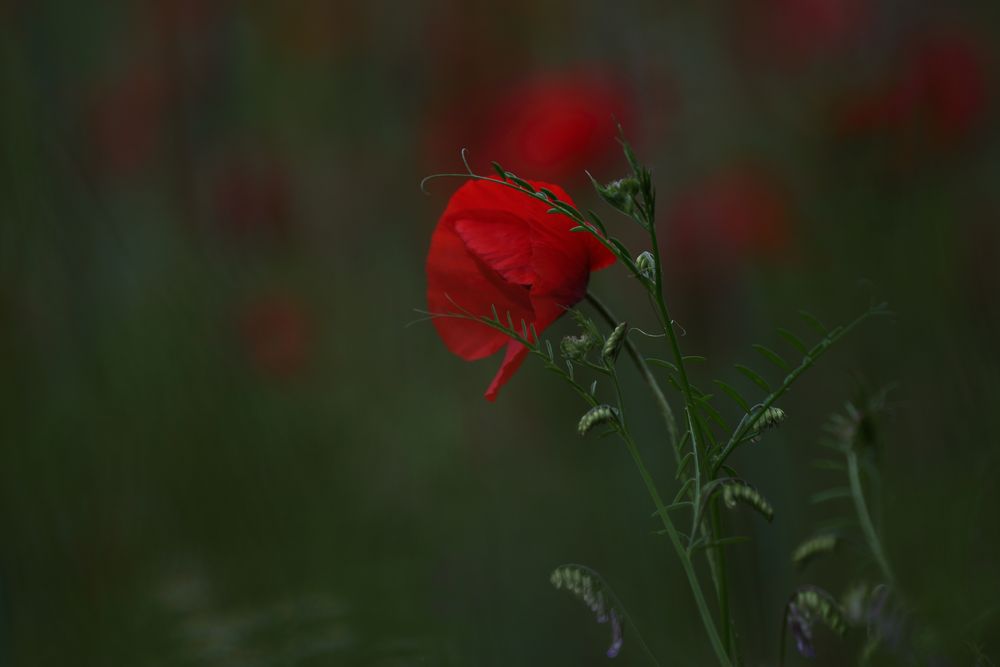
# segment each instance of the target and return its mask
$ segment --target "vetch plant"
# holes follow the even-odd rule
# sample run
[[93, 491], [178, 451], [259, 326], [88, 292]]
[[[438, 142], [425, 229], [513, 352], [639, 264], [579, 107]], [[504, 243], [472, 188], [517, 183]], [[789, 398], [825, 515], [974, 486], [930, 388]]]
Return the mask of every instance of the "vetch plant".
[[[429, 316], [447, 347], [465, 360], [477, 360], [505, 348], [504, 362], [485, 395], [491, 401], [528, 355], [535, 356], [586, 404], [576, 426], [581, 437], [598, 432], [617, 436], [634, 464], [689, 585], [706, 640], [720, 666], [742, 665], [737, 632], [733, 624], [725, 548], [746, 538], [724, 534], [723, 509], [755, 511], [770, 523], [776, 512], [764, 494], [728, 463], [734, 450], [764, 438], [786, 418], [778, 403], [796, 381], [835, 344], [864, 321], [888, 313], [885, 304], [875, 304], [846, 325], [827, 328], [808, 312], [799, 313], [816, 334], [809, 344], [789, 329], [778, 330], [794, 358], [758, 344], [753, 347], [766, 364], [778, 370], [780, 380], [771, 381], [747, 364], [735, 368], [760, 390], [750, 399], [724, 380], [716, 380], [711, 390], [695, 385], [687, 367], [700, 358], [684, 355], [680, 330], [664, 298], [663, 267], [655, 222], [657, 199], [651, 175], [622, 137], [620, 141], [631, 172], [605, 185], [590, 177], [598, 194], [614, 210], [644, 230], [649, 245], [638, 254], [628, 249], [596, 211], [582, 210], [557, 186], [526, 180], [493, 162], [494, 175], [479, 175], [470, 168], [463, 150], [466, 173], [437, 175], [466, 179], [451, 199], [433, 234], [427, 265]], [[626, 404], [618, 367], [626, 357], [638, 369], [658, 408], [673, 456], [679, 488], [667, 499], [647, 466], [631, 425], [632, 408]], [[613, 264], [621, 266], [647, 296], [659, 325], [655, 335], [663, 353], [642, 353], [629, 337], [633, 330], [586, 287], [590, 273]], [[591, 569], [578, 565], [557, 567], [551, 578], [556, 587], [569, 589], [614, 629], [609, 658], [621, 651], [625, 624], [653, 662], [658, 664], [608, 585]], [[819, 589], [807, 586], [795, 592], [786, 607], [788, 625], [800, 646], [811, 650], [812, 627], [819, 620], [839, 631], [847, 625], [837, 601]], [[540, 335], [559, 317], [569, 311], [581, 331], [554, 344]], [[735, 427], [730, 427], [716, 406], [718, 395], [733, 401], [742, 414]], [[702, 557], [707, 563], [708, 583], [695, 563]], [[575, 307], [585, 300], [594, 317]]]

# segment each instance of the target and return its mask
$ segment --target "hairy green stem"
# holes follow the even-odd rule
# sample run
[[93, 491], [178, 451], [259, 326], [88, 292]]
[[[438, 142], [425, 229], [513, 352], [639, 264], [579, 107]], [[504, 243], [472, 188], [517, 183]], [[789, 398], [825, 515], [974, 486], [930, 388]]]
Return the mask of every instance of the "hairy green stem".
[[895, 589], [894, 577], [888, 560], [885, 554], [868, 510], [860, 475], [858, 456], [853, 447], [848, 448], [846, 454], [851, 493], [862, 530], [868, 543], [870, 549], [890, 588]]

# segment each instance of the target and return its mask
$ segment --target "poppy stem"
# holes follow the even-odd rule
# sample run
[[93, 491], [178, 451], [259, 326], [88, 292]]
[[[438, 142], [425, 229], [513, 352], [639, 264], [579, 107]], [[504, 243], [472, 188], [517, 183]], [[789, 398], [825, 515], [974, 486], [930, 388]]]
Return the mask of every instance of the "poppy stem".
[[[645, 360], [631, 341], [626, 337], [623, 343], [630, 357], [649, 387], [658, 406], [667, 428], [675, 455], [676, 463], [680, 462], [680, 454], [677, 448], [679, 440], [675, 416], [659, 384]], [[612, 328], [620, 322], [601, 300], [589, 291], [586, 295], [586, 299]]]

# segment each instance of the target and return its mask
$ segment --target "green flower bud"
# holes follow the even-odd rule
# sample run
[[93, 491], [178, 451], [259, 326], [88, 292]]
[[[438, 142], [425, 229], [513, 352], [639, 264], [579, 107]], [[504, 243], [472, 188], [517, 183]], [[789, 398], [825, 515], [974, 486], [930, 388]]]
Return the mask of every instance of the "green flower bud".
[[616, 360], [624, 343], [627, 331], [627, 323], [623, 322], [618, 324], [608, 337], [602, 349], [602, 355], [605, 359], [613, 362]]
[[580, 435], [584, 435], [592, 429], [595, 425], [612, 422], [617, 420], [618, 410], [612, 406], [606, 405], [599, 405], [590, 409], [580, 420], [578, 426], [578, 431]]
[[635, 263], [640, 272], [647, 280], [651, 281], [655, 280], [655, 259], [650, 251], [644, 251], [636, 258]]
[[572, 361], [579, 361], [584, 360], [597, 341], [587, 333], [576, 336], [567, 336], [562, 339], [560, 345], [560, 349], [563, 357]]

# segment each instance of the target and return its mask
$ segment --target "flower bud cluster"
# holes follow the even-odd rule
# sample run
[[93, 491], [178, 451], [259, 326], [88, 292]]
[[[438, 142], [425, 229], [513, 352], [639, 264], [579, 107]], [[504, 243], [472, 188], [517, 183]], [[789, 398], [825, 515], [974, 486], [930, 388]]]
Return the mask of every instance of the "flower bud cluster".
[[741, 481], [735, 481], [724, 485], [722, 490], [724, 502], [728, 508], [732, 509], [739, 503], [743, 503], [748, 505], [756, 510], [765, 517], [768, 522], [772, 521], [774, 514], [773, 508], [770, 504], [753, 486]]
[[578, 431], [580, 435], [584, 435], [590, 431], [594, 426], [605, 423], [616, 421], [618, 416], [618, 409], [612, 406], [603, 404], [592, 408], [581, 417], [578, 426]]
[[567, 336], [562, 339], [560, 345], [560, 349], [563, 357], [572, 361], [583, 361], [597, 342], [594, 337], [587, 332], [585, 332], [577, 336]]
[[602, 350], [602, 355], [606, 361], [613, 362], [616, 360], [625, 341], [627, 330], [627, 322], [621, 322], [615, 328], [606, 340]]
[[772, 406], [766, 409], [757, 419], [755, 423], [755, 428], [757, 435], [751, 438], [751, 442], [758, 442], [760, 439], [760, 433], [771, 428], [773, 428], [781, 424], [786, 419], [786, 413], [780, 408]]
[[583, 601], [595, 615], [599, 624], [607, 621], [607, 611], [605, 597], [599, 583], [595, 582], [592, 576], [575, 567], [565, 566], [553, 571], [549, 580], [556, 589], [564, 588]]
[[616, 209], [628, 215], [632, 213], [634, 209], [633, 197], [640, 192], [640, 184], [637, 179], [629, 177], [616, 180], [602, 186], [595, 181], [594, 184], [595, 188], [601, 197], [609, 204]]

